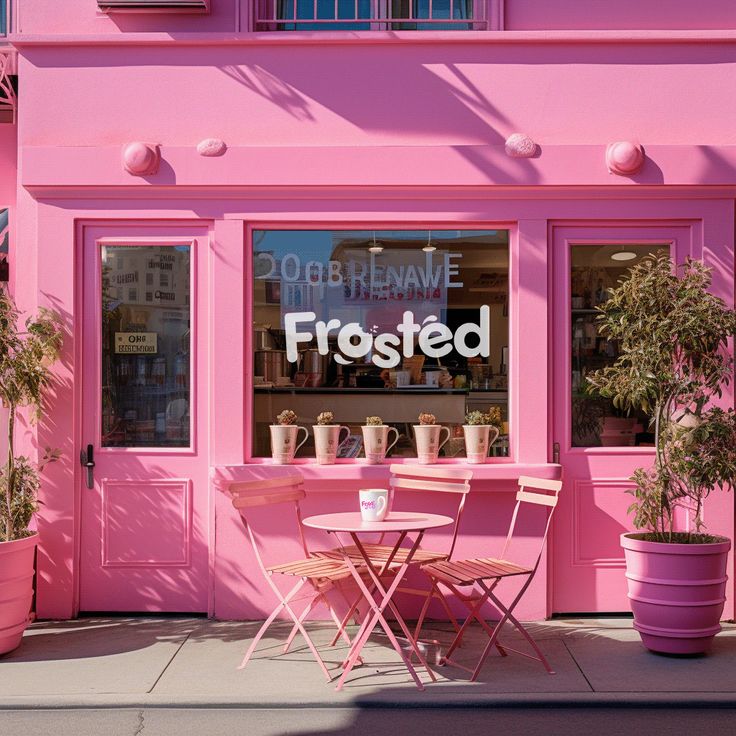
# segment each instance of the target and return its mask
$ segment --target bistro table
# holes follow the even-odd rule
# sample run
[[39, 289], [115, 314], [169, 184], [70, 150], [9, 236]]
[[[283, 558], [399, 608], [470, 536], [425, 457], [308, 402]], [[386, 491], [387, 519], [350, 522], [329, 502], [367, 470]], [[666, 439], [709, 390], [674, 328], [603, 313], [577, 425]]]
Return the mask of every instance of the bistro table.
[[[342, 556], [369, 607], [368, 611], [352, 644], [347, 659], [343, 664], [343, 671], [335, 690], [341, 690], [348, 675], [359, 659], [361, 651], [375, 627], [380, 624], [392, 645], [403, 661], [418, 688], [425, 689], [409, 658], [404, 652], [384, 616], [385, 608], [390, 608], [413, 651], [432, 680], [436, 680], [434, 673], [430, 670], [415, 640], [395, 605], [391, 599], [411, 563], [426, 530], [450, 525], [454, 520], [450, 517], [436, 514], [392, 511], [384, 521], [363, 521], [360, 512], [330, 513], [304, 518], [303, 525], [336, 534], [343, 533], [349, 534], [365, 565], [357, 568], [342, 544]], [[393, 549], [379, 571], [374, 566], [360, 541], [360, 534], [397, 533], [398, 537]], [[413, 544], [397, 570], [392, 570], [393, 579], [387, 589], [382, 581], [399, 549], [409, 533], [416, 533]], [[374, 586], [370, 590], [361, 574], [367, 570]], [[378, 602], [372, 596], [378, 592]]]

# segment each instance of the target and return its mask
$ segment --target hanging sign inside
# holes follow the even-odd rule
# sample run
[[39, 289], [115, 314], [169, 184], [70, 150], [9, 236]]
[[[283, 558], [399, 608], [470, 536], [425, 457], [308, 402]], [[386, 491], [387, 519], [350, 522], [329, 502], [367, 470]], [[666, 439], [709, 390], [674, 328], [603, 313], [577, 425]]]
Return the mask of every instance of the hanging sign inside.
[[115, 332], [115, 354], [153, 354], [157, 353], [157, 333], [153, 332]]

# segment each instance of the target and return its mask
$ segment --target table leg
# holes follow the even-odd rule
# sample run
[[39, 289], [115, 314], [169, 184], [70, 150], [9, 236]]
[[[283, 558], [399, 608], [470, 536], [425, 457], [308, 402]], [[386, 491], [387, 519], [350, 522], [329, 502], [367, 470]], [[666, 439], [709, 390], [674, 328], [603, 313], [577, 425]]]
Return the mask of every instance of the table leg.
[[[432, 681], [436, 681], [436, 677], [433, 671], [428, 667], [427, 663], [420, 650], [415, 639], [411, 634], [406, 624], [397, 607], [389, 597], [387, 603], [394, 615], [405, 636], [409, 642], [413, 651], [417, 656], [421, 664], [427, 672]], [[413, 557], [420, 545], [424, 532], [420, 530], [412, 547], [409, 552], [401, 569], [401, 573], [397, 575], [399, 583], [411, 563]], [[356, 536], [355, 542], [365, 561], [376, 586], [381, 590], [380, 581], [380, 576], [373, 567], [368, 556]], [[398, 548], [395, 548], [389, 559], [392, 559]]]
[[[351, 533], [351, 537], [363, 560], [374, 584], [370, 590], [368, 589], [348, 554], [344, 554], [345, 561], [370, 608], [355, 640], [335, 690], [340, 690], [376, 624], [380, 624], [392, 645], [403, 661], [418, 688], [424, 691], [424, 686], [409, 659], [404, 653], [398, 641], [383, 614], [387, 606], [391, 609], [414, 652], [432, 680], [437, 680], [434, 674], [429, 668], [409, 630], [395, 605], [391, 599], [406, 572], [423, 536], [423, 531], [420, 531], [413, 545], [387, 590], [383, 585], [381, 579], [397, 552], [406, 534], [401, 535], [387, 561], [379, 573], [375, 570], [356, 533]], [[377, 605], [372, 594], [377, 590], [382, 597], [381, 602]]]

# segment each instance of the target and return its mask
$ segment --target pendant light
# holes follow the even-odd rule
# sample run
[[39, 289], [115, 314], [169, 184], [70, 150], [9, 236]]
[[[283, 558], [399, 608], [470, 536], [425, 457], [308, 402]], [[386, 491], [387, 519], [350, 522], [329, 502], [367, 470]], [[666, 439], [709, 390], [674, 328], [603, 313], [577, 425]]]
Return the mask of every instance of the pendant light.
[[621, 250], [615, 252], [611, 254], [610, 259], [616, 261], [628, 261], [633, 260], [637, 258], [637, 254], [634, 252], [625, 250], [624, 246], [621, 246]]
[[381, 253], [384, 249], [382, 245], [380, 245], [376, 240], [376, 236], [374, 231], [373, 233], [373, 243], [368, 249], [369, 252], [375, 254]]
[[436, 250], [436, 246], [433, 245], [431, 241], [431, 231], [432, 230], [428, 231], [428, 239], [427, 243], [422, 249], [423, 252], [429, 253], [433, 252]]

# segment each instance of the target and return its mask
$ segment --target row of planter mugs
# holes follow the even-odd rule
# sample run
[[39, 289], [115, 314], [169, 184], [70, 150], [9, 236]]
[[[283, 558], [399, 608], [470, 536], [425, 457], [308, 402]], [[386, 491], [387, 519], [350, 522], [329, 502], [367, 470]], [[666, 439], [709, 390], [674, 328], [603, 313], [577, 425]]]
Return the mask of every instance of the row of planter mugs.
[[[281, 465], [291, 463], [298, 449], [308, 440], [309, 432], [305, 426], [291, 425], [270, 425], [273, 463]], [[437, 462], [439, 452], [450, 437], [450, 429], [441, 425], [413, 425], [417, 451], [418, 464], [432, 464]], [[366, 460], [370, 464], [381, 464], [389, 450], [398, 442], [399, 434], [396, 429], [387, 425], [363, 425], [362, 430]], [[315, 452], [317, 463], [323, 465], [335, 464], [338, 446], [350, 435], [350, 429], [343, 425], [314, 425]], [[485, 463], [489, 449], [499, 434], [498, 429], [491, 425], [463, 425], [467, 462], [474, 464]], [[388, 439], [393, 432], [393, 440]]]

